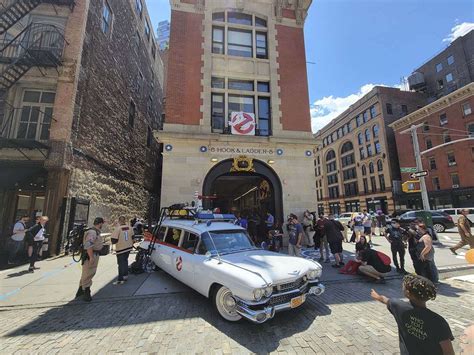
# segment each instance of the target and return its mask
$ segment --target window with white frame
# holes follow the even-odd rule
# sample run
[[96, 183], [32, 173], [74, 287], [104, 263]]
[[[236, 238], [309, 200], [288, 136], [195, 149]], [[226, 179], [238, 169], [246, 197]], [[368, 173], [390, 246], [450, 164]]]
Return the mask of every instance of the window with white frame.
[[16, 134], [16, 139], [41, 140], [49, 140], [49, 132], [52, 119], [55, 96], [55, 92], [43, 91], [25, 90], [23, 96], [21, 110], [19, 110], [18, 126]]
[[441, 126], [446, 125], [448, 122], [447, 114], [445, 113], [441, 113], [439, 117], [439, 121]]
[[453, 77], [452, 73], [448, 73], [445, 78], [446, 78], [446, 82], [448, 82], [448, 83], [453, 81]]
[[465, 103], [463, 104], [462, 105], [463, 115], [466, 116], [471, 114], [472, 113], [472, 109], [471, 108], [470, 103]]
[[440, 72], [443, 68], [443, 67], [442, 63], [438, 63], [437, 65], [436, 63], [436, 72]]
[[447, 155], [448, 166], [451, 166], [456, 165], [456, 161], [455, 157], [454, 152], [448, 152]]
[[454, 57], [455, 56], [452, 55], [448, 56], [447, 61], [448, 65], [452, 65], [454, 62]]

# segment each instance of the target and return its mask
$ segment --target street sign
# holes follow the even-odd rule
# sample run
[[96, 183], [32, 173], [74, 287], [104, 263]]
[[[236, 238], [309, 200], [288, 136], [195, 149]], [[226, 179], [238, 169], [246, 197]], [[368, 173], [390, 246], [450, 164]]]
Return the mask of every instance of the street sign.
[[416, 172], [410, 175], [411, 178], [414, 179], [421, 177], [427, 176], [428, 175], [428, 171], [418, 171], [420, 172]]
[[400, 170], [403, 173], [415, 173], [419, 170], [415, 167], [401, 167]]
[[418, 180], [413, 180], [411, 181], [407, 181], [403, 183], [402, 184], [402, 191], [406, 193], [416, 193], [421, 192], [420, 187], [420, 181]]

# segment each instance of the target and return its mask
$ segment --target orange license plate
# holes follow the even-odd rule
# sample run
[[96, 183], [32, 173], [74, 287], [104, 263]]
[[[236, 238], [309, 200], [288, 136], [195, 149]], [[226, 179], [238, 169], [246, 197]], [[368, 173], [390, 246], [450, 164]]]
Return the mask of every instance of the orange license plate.
[[305, 295], [301, 295], [303, 296], [299, 296], [292, 299], [291, 300], [290, 304], [291, 308], [295, 308], [298, 307], [305, 302]]

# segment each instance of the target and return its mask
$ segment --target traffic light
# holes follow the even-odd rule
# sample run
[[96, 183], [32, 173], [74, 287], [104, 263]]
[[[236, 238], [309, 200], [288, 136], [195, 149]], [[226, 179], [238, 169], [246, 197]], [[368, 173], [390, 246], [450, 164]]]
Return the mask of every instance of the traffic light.
[[420, 185], [420, 181], [418, 180], [410, 180], [412, 181], [407, 181], [403, 183], [402, 184], [402, 191], [406, 193], [416, 193], [421, 192]]

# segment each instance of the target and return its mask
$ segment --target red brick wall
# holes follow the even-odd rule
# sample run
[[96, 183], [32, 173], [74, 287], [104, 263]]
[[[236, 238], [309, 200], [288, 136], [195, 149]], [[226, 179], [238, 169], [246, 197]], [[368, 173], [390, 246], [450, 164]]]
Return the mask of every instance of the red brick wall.
[[281, 121], [284, 130], [305, 131], [311, 132], [310, 114], [308, 90], [305, 51], [304, 36], [303, 29], [277, 25], [278, 57], [280, 81], [279, 81], [281, 96], [281, 106], [282, 116]]
[[294, 10], [288, 9], [282, 9], [282, 15], [284, 18], [295, 19], [296, 19], [296, 15]]
[[202, 25], [203, 15], [190, 13], [179, 11], [172, 11], [167, 76], [166, 99], [166, 112], [165, 123], [187, 124], [192, 125], [198, 125], [202, 116], [200, 108], [202, 102], [200, 95], [202, 90], [201, 83], [201, 68], [203, 64], [201, 60], [201, 56], [203, 52], [201, 45], [203, 41], [202, 32]]
[[[472, 150], [474, 147], [474, 142], [470, 141], [465, 141], [437, 149], [424, 155], [422, 160], [424, 170], [428, 170], [429, 174], [426, 179], [426, 182], [428, 191], [433, 191], [434, 187], [432, 181], [433, 176], [439, 178], [441, 190], [452, 189], [451, 173], [458, 173], [460, 182], [460, 187], [470, 187], [474, 186], [474, 154]], [[433, 113], [416, 123], [426, 122], [432, 126], [428, 132], [423, 132], [422, 128], [418, 128], [418, 138], [421, 152], [426, 150], [426, 138], [430, 138], [434, 147], [443, 143], [443, 138], [442, 133], [448, 128], [463, 131], [467, 131], [467, 125], [474, 122], [474, 96], [460, 103], [455, 103], [445, 109]], [[413, 148], [409, 134], [400, 135], [397, 131], [396, 136], [397, 148], [401, 167], [416, 167], [414, 156]], [[470, 102], [473, 113], [464, 117], [461, 105], [466, 102]], [[456, 166], [448, 166], [447, 157], [447, 152], [454, 152], [456, 162]], [[450, 131], [451, 141], [467, 137], [465, 132], [464, 137], [455, 135], [463, 135], [463, 132]], [[446, 112], [448, 120], [448, 124], [444, 126], [440, 127], [439, 115]], [[429, 157], [435, 157], [437, 169], [430, 171], [429, 161]], [[409, 174], [402, 174], [402, 181], [410, 180]]]

